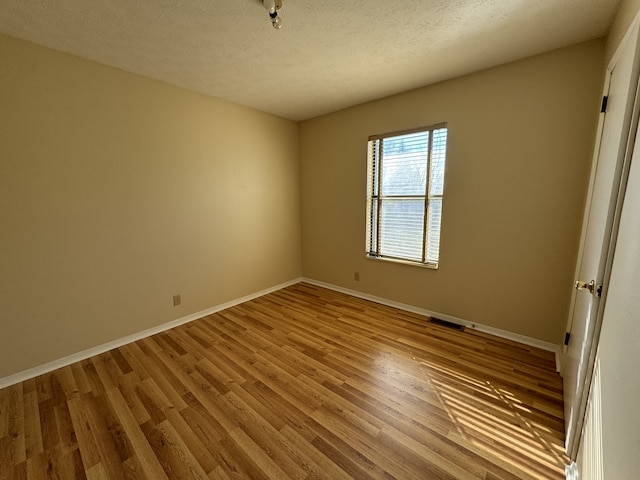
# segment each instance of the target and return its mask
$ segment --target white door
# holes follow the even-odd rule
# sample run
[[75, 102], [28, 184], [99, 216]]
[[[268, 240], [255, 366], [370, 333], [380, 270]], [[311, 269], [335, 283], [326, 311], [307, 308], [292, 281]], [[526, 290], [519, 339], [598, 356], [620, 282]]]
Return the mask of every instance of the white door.
[[[625, 192], [607, 298], [598, 350], [599, 367], [601, 374], [601, 429], [602, 454], [600, 461], [604, 479], [627, 480], [637, 479], [640, 471], [640, 457], [638, 449], [640, 442], [640, 411], [637, 406], [640, 395], [640, 375], [637, 368], [640, 363], [640, 296], [637, 291], [640, 280], [640, 249], [638, 245], [640, 237], [640, 138], [636, 134], [636, 141]], [[596, 453], [588, 449], [584, 456], [597, 457]]]
[[[563, 368], [565, 407], [565, 423], [567, 452], [571, 459], [575, 459], [584, 417], [587, 397], [606, 293], [606, 285], [612, 252], [610, 248], [611, 236], [615, 235], [614, 220], [618, 203], [618, 190], [627, 155], [627, 146], [630, 136], [631, 119], [638, 81], [638, 25], [636, 21], [623, 41], [607, 71], [605, 82], [606, 112], [602, 114], [599, 133], [595, 151], [581, 241], [580, 256], [576, 273], [577, 290], [574, 295], [569, 329], [570, 335]], [[605, 285], [602, 299], [599, 295], [601, 285]]]

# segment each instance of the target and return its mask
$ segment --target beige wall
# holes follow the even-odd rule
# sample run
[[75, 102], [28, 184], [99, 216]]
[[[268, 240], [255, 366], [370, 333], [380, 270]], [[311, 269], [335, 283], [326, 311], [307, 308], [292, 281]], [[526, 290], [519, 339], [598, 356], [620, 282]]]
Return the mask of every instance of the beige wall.
[[[557, 344], [561, 341], [567, 316], [586, 187], [602, 83], [604, 42], [596, 40], [331, 114], [301, 123], [301, 145], [303, 276]], [[449, 137], [443, 217], [440, 268], [436, 270], [364, 259], [366, 142], [369, 135], [434, 124], [448, 121]], [[353, 280], [355, 271], [360, 272], [360, 282]]]
[[[298, 124], [0, 35], [0, 300], [4, 308], [0, 320], [0, 378], [78, 352], [298, 277], [305, 276], [556, 343], [564, 326], [573, 267], [601, 80], [603, 42], [594, 41], [314, 119]], [[449, 122], [450, 134], [441, 264], [438, 271], [364, 260], [365, 143], [368, 135], [440, 122]], [[180, 292], [184, 305], [173, 308], [170, 296]], [[301, 267], [300, 214], [302, 218], [303, 271]], [[352, 280], [355, 270], [361, 273], [361, 282]]]
[[[298, 124], [9, 38], [0, 36], [0, 305], [0, 377], [20, 371], [131, 334], [301, 276], [299, 195]], [[172, 294], [182, 294], [182, 307], [172, 307]]]

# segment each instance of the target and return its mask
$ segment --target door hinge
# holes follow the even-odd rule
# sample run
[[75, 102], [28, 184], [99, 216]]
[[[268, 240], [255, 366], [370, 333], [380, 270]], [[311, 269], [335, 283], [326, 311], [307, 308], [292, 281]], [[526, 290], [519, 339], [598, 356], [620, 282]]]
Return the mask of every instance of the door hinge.
[[608, 100], [608, 96], [603, 96], [602, 100], [601, 109], [601, 113], [605, 113], [606, 111]]
[[564, 343], [565, 346], [568, 346], [570, 340], [570, 336], [571, 336], [570, 332], [566, 332], [565, 334]]

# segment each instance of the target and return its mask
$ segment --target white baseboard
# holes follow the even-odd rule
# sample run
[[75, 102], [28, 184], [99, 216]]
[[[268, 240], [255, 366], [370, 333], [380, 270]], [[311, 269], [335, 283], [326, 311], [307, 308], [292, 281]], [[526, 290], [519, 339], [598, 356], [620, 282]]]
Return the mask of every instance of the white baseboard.
[[4, 377], [0, 378], [0, 388], [4, 388], [100, 354], [122, 346], [184, 324], [203, 317], [290, 286], [302, 281], [308, 283], [354, 296], [392, 307], [426, 316], [438, 318], [499, 337], [556, 353], [556, 371], [561, 372], [561, 346], [529, 337], [473, 322], [467, 320], [409, 305], [327, 283], [308, 278], [297, 278], [292, 280], [207, 309], [186, 316], [128, 336], [90, 348], [38, 366]]
[[499, 337], [517, 342], [525, 345], [539, 348], [554, 353], [556, 361], [556, 371], [560, 373], [560, 361], [561, 349], [559, 345], [507, 331], [488, 326], [449, 315], [432, 311], [380, 297], [326, 283], [305, 277], [301, 281], [311, 284], [336, 291], [392, 307], [430, 317], [435, 317], [444, 320]]
[[186, 316], [128, 336], [90, 348], [38, 366], [17, 373], [12, 375], [0, 378], [0, 388], [4, 388], [49, 372], [106, 352], [119, 347], [156, 334], [231, 307], [298, 283], [303, 279], [297, 278], [292, 280], [204, 310]]

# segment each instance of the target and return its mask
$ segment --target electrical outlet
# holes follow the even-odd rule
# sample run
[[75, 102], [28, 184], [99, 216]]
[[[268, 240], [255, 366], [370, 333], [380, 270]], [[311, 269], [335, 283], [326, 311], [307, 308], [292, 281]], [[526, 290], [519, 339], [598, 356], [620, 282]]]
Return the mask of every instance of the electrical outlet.
[[181, 305], [181, 295], [179, 294], [175, 295], [173, 295], [173, 305], [176, 306]]
[[355, 281], [359, 281], [360, 280], [360, 276], [359, 272], [355, 272], [354, 275], [354, 279]]

